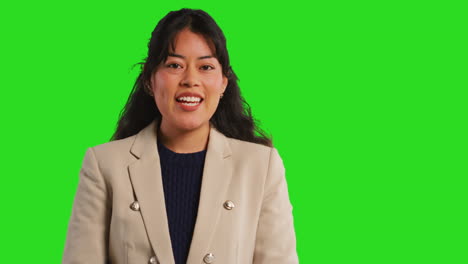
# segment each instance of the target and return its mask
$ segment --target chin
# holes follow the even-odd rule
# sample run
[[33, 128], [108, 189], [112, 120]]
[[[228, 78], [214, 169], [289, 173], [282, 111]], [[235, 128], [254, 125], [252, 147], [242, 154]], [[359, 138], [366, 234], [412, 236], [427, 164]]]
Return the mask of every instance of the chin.
[[208, 122], [201, 122], [192, 120], [189, 120], [181, 122], [178, 124], [178, 128], [183, 131], [193, 131], [201, 128], [208, 124], [209, 126]]

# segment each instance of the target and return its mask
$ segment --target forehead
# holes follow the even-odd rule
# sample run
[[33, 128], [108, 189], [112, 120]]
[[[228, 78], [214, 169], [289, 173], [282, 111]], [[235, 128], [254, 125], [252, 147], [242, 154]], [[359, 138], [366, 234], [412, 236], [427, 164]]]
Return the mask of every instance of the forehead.
[[169, 48], [169, 52], [182, 53], [187, 53], [181, 55], [189, 55], [191, 54], [203, 56], [206, 55], [210, 55], [215, 56], [215, 48], [213, 43], [210, 39], [199, 33], [194, 33], [188, 29], [184, 29], [176, 34]]

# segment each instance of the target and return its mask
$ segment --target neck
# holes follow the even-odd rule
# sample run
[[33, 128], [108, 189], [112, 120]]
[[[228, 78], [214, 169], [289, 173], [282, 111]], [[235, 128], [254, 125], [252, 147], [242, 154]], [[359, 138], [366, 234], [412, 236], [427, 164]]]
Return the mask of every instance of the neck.
[[194, 130], [184, 131], [168, 127], [162, 122], [159, 130], [158, 131], [158, 138], [161, 143], [169, 149], [174, 152], [179, 153], [192, 153], [201, 151], [206, 149], [206, 145], [207, 146], [210, 128], [209, 124], [206, 125]]

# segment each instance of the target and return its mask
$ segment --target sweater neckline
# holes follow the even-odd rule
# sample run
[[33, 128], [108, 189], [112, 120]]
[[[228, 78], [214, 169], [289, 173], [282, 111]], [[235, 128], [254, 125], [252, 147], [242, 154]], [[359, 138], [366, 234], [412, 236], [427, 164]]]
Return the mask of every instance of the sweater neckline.
[[206, 149], [201, 151], [189, 153], [178, 153], [173, 151], [168, 148], [158, 140], [157, 141], [158, 150], [164, 152], [164, 154], [168, 155], [169, 156], [185, 157], [196, 156], [202, 156], [206, 153]]

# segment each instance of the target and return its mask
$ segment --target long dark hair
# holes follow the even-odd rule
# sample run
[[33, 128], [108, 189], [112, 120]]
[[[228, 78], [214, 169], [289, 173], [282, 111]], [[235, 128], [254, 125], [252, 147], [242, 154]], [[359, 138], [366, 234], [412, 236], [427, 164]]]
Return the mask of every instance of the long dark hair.
[[212, 17], [202, 10], [185, 9], [169, 12], [157, 25], [152, 34], [148, 47], [148, 55], [144, 62], [140, 63], [142, 69], [134, 85], [127, 102], [120, 115], [116, 130], [111, 140], [122, 139], [136, 134], [154, 120], [160, 123], [162, 116], [156, 105], [153, 97], [148, 93], [148, 89], [151, 77], [159, 65], [167, 59], [170, 45], [174, 45], [173, 41], [177, 33], [186, 28], [190, 29], [194, 33], [201, 34], [214, 45], [216, 56], [222, 67], [223, 74], [228, 78], [228, 85], [210, 122], [216, 129], [228, 137], [265, 145], [272, 146], [272, 141], [257, 125], [251, 113], [250, 107], [241, 95], [239, 87], [237, 83], [238, 79], [230, 65], [225, 36]]

